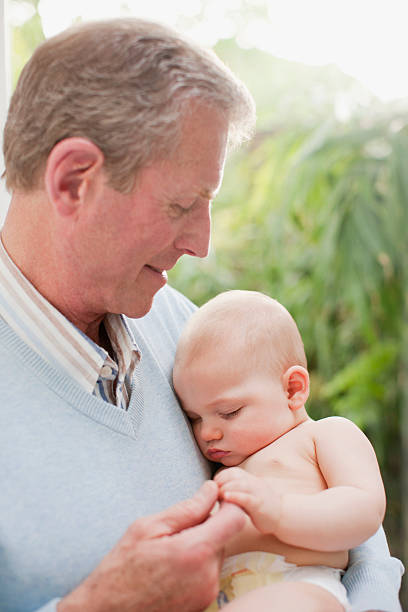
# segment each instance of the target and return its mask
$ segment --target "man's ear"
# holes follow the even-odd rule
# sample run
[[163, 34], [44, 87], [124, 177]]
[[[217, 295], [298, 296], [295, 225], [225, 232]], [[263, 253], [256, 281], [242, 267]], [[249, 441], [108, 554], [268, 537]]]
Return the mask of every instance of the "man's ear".
[[46, 191], [50, 200], [59, 214], [65, 216], [69, 215], [76, 211], [101, 170], [103, 166], [104, 158], [102, 151], [93, 143], [85, 138], [77, 137], [71, 137], [58, 142], [54, 147], [48, 157], [44, 178]]
[[289, 368], [283, 375], [283, 381], [285, 392], [286, 392], [290, 409], [296, 410], [304, 406], [309, 396], [309, 377], [308, 372], [304, 367], [297, 365]]

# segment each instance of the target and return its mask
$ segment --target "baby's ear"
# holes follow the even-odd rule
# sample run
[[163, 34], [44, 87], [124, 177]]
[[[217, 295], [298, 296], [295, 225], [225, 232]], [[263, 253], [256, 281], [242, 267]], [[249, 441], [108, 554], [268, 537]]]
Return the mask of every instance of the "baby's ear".
[[295, 410], [303, 407], [307, 400], [309, 395], [309, 377], [308, 372], [304, 367], [297, 365], [289, 368], [283, 375], [283, 383], [285, 391], [286, 392], [290, 409]]

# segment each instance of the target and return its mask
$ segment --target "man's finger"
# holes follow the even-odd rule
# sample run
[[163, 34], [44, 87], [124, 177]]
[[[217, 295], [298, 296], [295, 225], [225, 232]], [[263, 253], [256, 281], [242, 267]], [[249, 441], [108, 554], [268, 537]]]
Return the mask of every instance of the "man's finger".
[[207, 518], [217, 499], [218, 495], [218, 486], [212, 481], [206, 481], [200, 488], [193, 497], [176, 504], [165, 510], [157, 514], [142, 519], [134, 523], [134, 527], [140, 528], [149, 538], [153, 538], [175, 534], [181, 531], [200, 524]]
[[246, 515], [243, 510], [236, 505], [225, 502], [221, 502], [219, 510], [213, 514], [203, 523], [193, 529], [190, 529], [185, 532], [187, 538], [197, 543], [204, 542], [213, 546], [214, 550], [218, 551], [224, 547], [231, 537], [240, 532], [246, 523]]

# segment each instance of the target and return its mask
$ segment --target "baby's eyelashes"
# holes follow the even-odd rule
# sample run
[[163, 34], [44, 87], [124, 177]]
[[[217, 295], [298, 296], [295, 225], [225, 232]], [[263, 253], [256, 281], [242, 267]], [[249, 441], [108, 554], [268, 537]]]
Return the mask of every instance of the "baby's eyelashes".
[[243, 407], [239, 407], [238, 409], [231, 411], [227, 413], [223, 413], [221, 416], [222, 418], [227, 420], [230, 419], [234, 418], [236, 416], [241, 412], [242, 408]]
[[[225, 412], [219, 412], [211, 417], [210, 418], [211, 421], [218, 418], [218, 419], [229, 420], [234, 418], [239, 415], [242, 410], [244, 406], [240, 406], [239, 408]], [[203, 417], [191, 412], [186, 412], [191, 424], [196, 425], [203, 421]], [[204, 421], [207, 422], [207, 418], [208, 417], [204, 416]]]

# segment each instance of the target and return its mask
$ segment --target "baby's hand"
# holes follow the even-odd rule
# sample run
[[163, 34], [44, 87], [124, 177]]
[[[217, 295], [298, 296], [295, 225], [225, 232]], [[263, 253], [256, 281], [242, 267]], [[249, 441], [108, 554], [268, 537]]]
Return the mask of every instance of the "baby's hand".
[[279, 520], [281, 507], [281, 496], [273, 491], [266, 480], [249, 473], [238, 467], [224, 469], [217, 473], [214, 479], [217, 483], [219, 487], [219, 495], [220, 499], [237, 504], [249, 515], [255, 527], [263, 533], [274, 533]]

